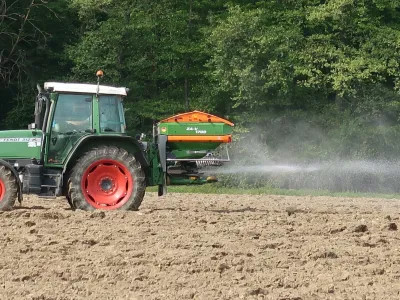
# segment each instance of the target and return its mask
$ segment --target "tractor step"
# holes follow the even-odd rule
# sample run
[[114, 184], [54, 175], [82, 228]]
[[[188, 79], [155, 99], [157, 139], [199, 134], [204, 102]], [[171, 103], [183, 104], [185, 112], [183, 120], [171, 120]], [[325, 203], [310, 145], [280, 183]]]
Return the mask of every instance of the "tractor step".
[[40, 186], [41, 191], [39, 195], [40, 198], [48, 198], [55, 199], [57, 195], [60, 195], [60, 188], [62, 179], [62, 175], [60, 170], [49, 169], [45, 169], [43, 172], [43, 180], [41, 185]]

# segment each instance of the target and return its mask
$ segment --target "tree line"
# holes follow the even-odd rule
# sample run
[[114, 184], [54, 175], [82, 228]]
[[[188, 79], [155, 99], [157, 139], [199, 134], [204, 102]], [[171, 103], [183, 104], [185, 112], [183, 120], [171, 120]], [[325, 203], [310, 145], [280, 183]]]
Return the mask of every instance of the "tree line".
[[[194, 109], [205, 111], [228, 118], [236, 123], [237, 141], [248, 145], [250, 139], [260, 145], [259, 151], [271, 158], [284, 156], [308, 159], [336, 157], [379, 158], [395, 158], [400, 152], [399, 102], [400, 74], [400, 0], [229, 0], [161, 0], [157, 1], [113, 0], [0, 0], [0, 117], [2, 129], [23, 128], [32, 120], [36, 84], [51, 80], [96, 82], [95, 73], [99, 68], [105, 72], [103, 83], [129, 87], [131, 91], [125, 102], [127, 124], [132, 131], [148, 131], [153, 121], [178, 113]], [[239, 146], [236, 153], [250, 157], [245, 147]]]

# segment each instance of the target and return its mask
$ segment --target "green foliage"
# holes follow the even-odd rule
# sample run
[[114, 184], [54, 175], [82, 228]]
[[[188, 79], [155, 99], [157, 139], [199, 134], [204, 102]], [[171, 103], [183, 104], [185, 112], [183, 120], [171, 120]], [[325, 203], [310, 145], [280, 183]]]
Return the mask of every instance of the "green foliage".
[[[313, 5], [313, 1], [289, 2], [283, 6], [266, 2], [258, 8], [249, 10], [238, 6], [230, 6], [227, 17], [220, 19], [212, 29], [208, 40], [213, 54], [209, 63], [215, 79], [221, 89], [231, 93], [235, 106], [259, 113], [258, 109], [271, 108], [293, 106], [309, 109], [315, 105], [315, 98], [321, 99], [319, 106], [329, 103], [329, 96], [335, 94], [340, 96], [357, 94], [359, 85], [380, 83], [393, 84], [397, 90], [399, 78], [399, 33], [398, 28], [399, 14], [394, 3], [379, 2], [379, 7], [375, 2], [367, 1], [338, 0], [319, 5]], [[386, 18], [382, 11], [391, 16]]]
[[203, 96], [208, 82], [205, 72], [206, 55], [203, 50], [200, 29], [206, 22], [206, 15], [203, 4], [192, 1], [185, 2], [175, 1], [142, 2], [118, 1], [103, 1], [99, 7], [94, 1], [81, 1], [72, 1], [73, 7], [78, 7], [78, 12], [87, 29], [81, 38], [81, 42], [68, 48], [69, 57], [75, 64], [73, 71], [77, 79], [91, 80], [96, 69], [100, 68], [105, 70], [105, 82], [115, 84], [129, 86], [133, 92], [127, 99], [128, 115], [132, 113], [128, 118], [135, 120], [136, 116], [149, 119], [158, 119], [193, 108], [209, 110], [215, 107], [212, 103], [213, 99]]
[[71, 66], [64, 52], [65, 44], [75, 42], [78, 29], [76, 19], [63, 0], [58, 0], [47, 2], [37, 0], [31, 1], [16, 1], [0, 0], [0, 93], [1, 97], [0, 104], [0, 127], [13, 128], [26, 128], [27, 124], [32, 122], [34, 99], [36, 92], [36, 84], [51, 79], [65, 79]]
[[261, 9], [245, 10], [238, 6], [229, 7], [228, 17], [218, 21], [212, 30], [208, 40], [210, 45], [212, 55], [209, 65], [213, 70], [213, 75], [222, 91], [231, 93], [234, 107], [247, 108], [254, 111], [258, 109], [272, 107], [277, 104], [282, 105], [289, 104], [290, 94], [293, 89], [293, 55], [302, 38], [302, 32], [297, 28], [292, 26], [290, 20], [281, 19], [278, 23], [274, 22], [276, 16], [267, 13], [267, 9]]
[[19, 129], [21, 128], [26, 129], [28, 125], [33, 122], [34, 118], [34, 101], [32, 101], [32, 95], [36, 92], [29, 84], [25, 83], [20, 86], [22, 88], [19, 93], [15, 96], [16, 104], [8, 113], [2, 123], [8, 128], [12, 128]]

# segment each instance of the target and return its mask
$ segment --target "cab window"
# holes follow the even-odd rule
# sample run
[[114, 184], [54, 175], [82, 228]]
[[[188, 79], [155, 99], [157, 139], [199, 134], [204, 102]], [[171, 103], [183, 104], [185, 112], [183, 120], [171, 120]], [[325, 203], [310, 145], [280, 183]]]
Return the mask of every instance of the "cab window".
[[54, 115], [52, 126], [52, 131], [55, 131], [59, 133], [76, 132], [84, 132], [93, 128], [92, 121], [92, 96], [88, 95], [70, 94], [60, 94], [58, 98], [57, 103], [55, 110]]
[[82, 136], [89, 134], [93, 128], [92, 117], [92, 95], [72, 94], [60, 94], [55, 104], [55, 109], [52, 122], [48, 145], [48, 155], [47, 162], [58, 164], [63, 162], [69, 153]]
[[123, 109], [122, 98], [116, 95], [100, 95], [99, 98], [100, 127], [100, 131], [104, 133], [104, 132], [117, 133], [125, 133], [125, 122]]

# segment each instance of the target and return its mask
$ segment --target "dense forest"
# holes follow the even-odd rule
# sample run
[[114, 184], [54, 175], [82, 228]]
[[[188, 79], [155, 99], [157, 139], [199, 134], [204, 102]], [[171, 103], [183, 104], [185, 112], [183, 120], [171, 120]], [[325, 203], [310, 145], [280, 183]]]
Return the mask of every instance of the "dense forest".
[[238, 147], [244, 157], [254, 158], [255, 154], [306, 159], [324, 159], [331, 157], [369, 159], [398, 157], [400, 152], [400, 0], [230, 0], [157, 0], [0, 0], [0, 120], [2, 129], [25, 128], [32, 118], [36, 84], [51, 80], [82, 82], [96, 82], [95, 71], [101, 69], [105, 72], [103, 83], [129, 87], [131, 91], [125, 102], [127, 121], [130, 130], [148, 132], [153, 120], [193, 109], [202, 110], [225, 117], [235, 122], [235, 139], [252, 145], [251, 151], [245, 147]]

